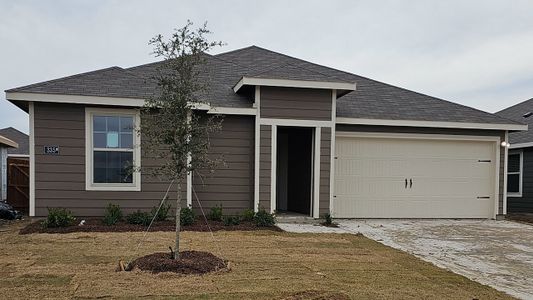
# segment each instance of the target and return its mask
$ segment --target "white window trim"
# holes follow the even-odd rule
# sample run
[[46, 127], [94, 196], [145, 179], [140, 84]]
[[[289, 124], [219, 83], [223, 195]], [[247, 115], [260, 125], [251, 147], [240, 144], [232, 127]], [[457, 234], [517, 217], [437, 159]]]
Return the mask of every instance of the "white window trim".
[[518, 174], [519, 176], [519, 191], [518, 193], [514, 192], [509, 193], [508, 191], [507, 193], [507, 188], [506, 186], [506, 191], [507, 197], [522, 197], [523, 185], [523, 151], [519, 150], [521, 151], [511, 151], [507, 154], [510, 155], [520, 155], [520, 168], [519, 172], [508, 172], [506, 169], [506, 177], [509, 175], [514, 175]]
[[[85, 108], [85, 146], [86, 186], [86, 190], [91, 191], [141, 191], [141, 174], [138, 170], [133, 173], [133, 183], [94, 183], [93, 180], [94, 175], [93, 172], [93, 136], [92, 132], [93, 127], [93, 123], [92, 119], [94, 115], [105, 114], [103, 115], [133, 116], [136, 128], [138, 128], [140, 121], [140, 111], [137, 109], [125, 109], [103, 108]], [[139, 132], [133, 132], [133, 158], [135, 167], [138, 168], [141, 166], [141, 142]], [[113, 151], [116, 149], [106, 149], [106, 151]]]

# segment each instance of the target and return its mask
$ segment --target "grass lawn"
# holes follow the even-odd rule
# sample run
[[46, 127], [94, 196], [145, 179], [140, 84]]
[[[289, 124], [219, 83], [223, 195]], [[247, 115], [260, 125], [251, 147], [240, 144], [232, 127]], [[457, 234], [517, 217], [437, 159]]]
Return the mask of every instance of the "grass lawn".
[[[182, 250], [202, 250], [209, 251], [230, 261], [232, 270], [229, 272], [187, 277], [174, 274], [154, 274], [137, 271], [133, 272], [114, 272], [120, 258], [127, 260], [134, 255], [135, 247], [143, 233], [87, 233], [18, 235], [18, 230], [25, 224], [14, 224], [0, 227], [0, 297], [5, 299], [24, 298], [97, 298], [214, 299], [416, 299], [511, 299], [507, 295], [422, 261], [408, 254], [385, 246], [361, 236], [332, 234], [297, 234], [267, 231], [232, 232], [220, 231], [214, 234], [215, 242], [209, 233], [182, 232]], [[167, 232], [149, 233], [146, 243], [139, 249], [138, 256], [167, 250], [173, 243], [173, 233]], [[301, 297], [295, 297], [298, 292]]]

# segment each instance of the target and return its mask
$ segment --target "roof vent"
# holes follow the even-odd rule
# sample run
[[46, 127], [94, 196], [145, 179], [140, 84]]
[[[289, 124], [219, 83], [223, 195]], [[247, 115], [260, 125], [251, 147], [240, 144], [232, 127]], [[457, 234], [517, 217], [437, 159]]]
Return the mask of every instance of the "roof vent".
[[523, 117], [523, 118], [527, 118], [533, 115], [533, 112], [528, 112], [524, 114]]

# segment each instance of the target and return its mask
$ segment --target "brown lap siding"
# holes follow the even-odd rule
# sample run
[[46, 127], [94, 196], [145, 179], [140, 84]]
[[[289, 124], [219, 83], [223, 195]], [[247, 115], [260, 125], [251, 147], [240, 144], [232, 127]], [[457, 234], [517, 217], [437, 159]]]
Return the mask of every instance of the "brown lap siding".
[[271, 87], [261, 87], [260, 110], [261, 118], [299, 119], [328, 121], [331, 120], [332, 98], [332, 92], [328, 90], [293, 88]]
[[320, 179], [319, 202], [319, 211], [320, 217], [329, 212], [330, 206], [330, 166], [331, 140], [331, 128], [323, 127], [325, 128], [321, 128], [321, 135], [320, 158]]
[[259, 173], [260, 177], [259, 182], [259, 207], [264, 209], [269, 212], [270, 211], [271, 185], [271, 153], [272, 149], [271, 144], [272, 127], [269, 125], [260, 125], [260, 168]]
[[[352, 125], [337, 125], [336, 128], [337, 132], [359, 132], [394, 133], [432, 134], [457, 135], [488, 136], [496, 136], [500, 138], [500, 142], [505, 140], [505, 131], [491, 130], [461, 129], [434, 128], [414, 127], [383, 126]], [[500, 155], [499, 184], [499, 195], [498, 210], [497, 214], [499, 215], [503, 214], [504, 183], [504, 170], [505, 152], [503, 148], [500, 148]]]
[[199, 212], [199, 206], [196, 195], [200, 201], [202, 208], [209, 210], [211, 207], [222, 206], [224, 214], [236, 214], [241, 212], [245, 209], [249, 209], [253, 208], [254, 187], [254, 151], [255, 118], [252, 116], [233, 116], [229, 115], [224, 117], [222, 124], [222, 129], [210, 138], [211, 147], [210, 152], [213, 158], [222, 158], [225, 163], [218, 166], [213, 174], [208, 174], [208, 172], [196, 172], [193, 178], [193, 189], [194, 189], [192, 205], [195, 211]]

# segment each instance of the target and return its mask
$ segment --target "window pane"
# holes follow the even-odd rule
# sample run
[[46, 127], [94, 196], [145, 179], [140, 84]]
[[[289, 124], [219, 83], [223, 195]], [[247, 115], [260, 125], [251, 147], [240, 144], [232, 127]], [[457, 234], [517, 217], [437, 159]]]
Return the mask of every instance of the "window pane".
[[97, 148], [106, 148], [106, 134], [104, 133], [94, 133], [93, 137], [94, 147]]
[[508, 156], [508, 172], [520, 172], [520, 154], [512, 154]]
[[133, 152], [118, 152], [94, 151], [94, 183], [132, 183], [133, 181], [132, 172]]
[[122, 133], [120, 137], [120, 147], [123, 148], [127, 148], [132, 149], [133, 147], [133, 134], [129, 133], [124, 134]]
[[107, 131], [113, 131], [118, 132], [119, 130], [119, 117], [115, 116], [108, 116], [107, 119]]
[[507, 191], [509, 193], [519, 193], [519, 174], [508, 174]]
[[96, 131], [106, 131], [106, 117], [98, 116], [94, 116], [93, 121], [93, 130]]
[[119, 143], [119, 137], [118, 132], [108, 132], [107, 135], [107, 139], [106, 144], [107, 142], [107, 148], [117, 148]]
[[133, 131], [133, 117], [120, 117], [120, 131], [124, 133]]

